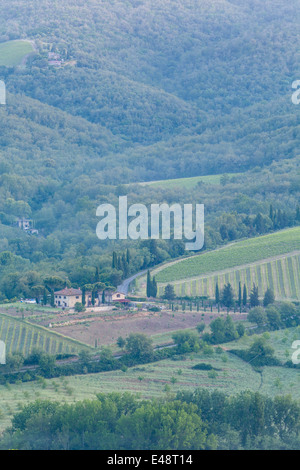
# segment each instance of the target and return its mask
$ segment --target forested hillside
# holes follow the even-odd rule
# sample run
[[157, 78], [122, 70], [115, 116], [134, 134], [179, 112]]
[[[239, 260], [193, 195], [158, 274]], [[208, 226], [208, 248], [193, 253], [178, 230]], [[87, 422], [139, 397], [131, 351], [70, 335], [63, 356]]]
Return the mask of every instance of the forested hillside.
[[[206, 204], [206, 248], [212, 248], [242, 237], [249, 237], [299, 224], [299, 108], [291, 103], [292, 82], [300, 77], [299, 31], [299, 1], [219, 0], [187, 0], [183, 2], [167, 0], [64, 0], [57, 2], [46, 0], [0, 0], [0, 43], [23, 39], [33, 41], [36, 51], [19, 67], [0, 67], [0, 80], [6, 81], [8, 105], [0, 107], [0, 293], [2, 299], [22, 295], [33, 295], [32, 287], [43, 284], [45, 276], [53, 273], [75, 286], [99, 279], [115, 286], [126, 275], [185, 253], [181, 242], [110, 244], [100, 243], [96, 236], [96, 207], [105, 201], [117, 205], [119, 195], [128, 194], [131, 202], [200, 202]], [[199, 184], [192, 190], [137, 187], [136, 182], [225, 173], [244, 173], [240, 177], [224, 178], [224, 184]], [[39, 237], [27, 235], [13, 225], [19, 217], [32, 217]], [[112, 267], [112, 249], [122, 256], [129, 246], [131, 253], [130, 266]], [[49, 52], [59, 57], [59, 67], [50, 63]], [[276, 220], [270, 216], [270, 205], [278, 212]]]
[[[74, 116], [83, 118], [86, 122], [80, 121], [82, 139], [77, 136], [78, 151], [97, 157], [97, 165], [82, 165], [86, 173], [94, 169], [103, 172], [109, 183], [156, 179], [164, 172], [167, 178], [219, 172], [220, 164], [223, 171], [234, 171], [268, 163], [275, 159], [289, 158], [296, 155], [299, 136], [299, 114], [296, 106], [291, 105], [292, 83], [298, 76], [300, 64], [298, 28], [299, 14], [296, 0], [291, 2], [255, 1], [191, 0], [183, 2], [143, 0], [87, 2], [66, 0], [62, 2], [13, 0], [8, 4], [0, 1], [1, 25], [0, 41], [27, 38], [35, 41], [38, 52], [27, 64], [26, 69], [1, 68], [0, 74], [6, 81], [9, 92], [16, 96], [17, 108], [13, 96], [9, 101], [3, 117], [9, 129], [22, 127], [21, 123], [12, 124], [10, 118], [25, 118], [31, 124], [24, 131], [16, 150], [23, 153], [30, 133], [35, 131], [35, 138], [30, 141], [32, 153], [38, 152], [45, 141], [44, 133], [39, 124], [57, 128], [66, 142], [58, 144], [55, 134], [48, 135], [48, 154], [57, 153], [57, 146], [64, 151], [57, 168], [64, 166], [64, 159], [71, 155], [76, 167], [79, 157], [69, 145], [70, 135], [74, 134]], [[48, 51], [56, 51], [64, 59], [66, 66], [57, 68], [49, 66], [47, 57]], [[16, 148], [13, 131], [3, 145]], [[83, 137], [86, 128], [99, 135], [98, 139]], [[105, 146], [112, 133], [118, 137], [112, 145]], [[63, 125], [59, 109], [68, 113]], [[24, 95], [38, 101], [23, 103]], [[118, 172], [110, 171], [112, 167], [118, 167]], [[41, 172], [44, 161], [40, 159]], [[123, 151], [126, 142], [127, 151]]]

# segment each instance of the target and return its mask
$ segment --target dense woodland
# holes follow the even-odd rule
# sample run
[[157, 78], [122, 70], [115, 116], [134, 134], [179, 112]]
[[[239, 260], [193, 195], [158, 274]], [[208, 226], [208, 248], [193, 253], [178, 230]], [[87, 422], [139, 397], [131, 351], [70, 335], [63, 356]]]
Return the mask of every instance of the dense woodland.
[[[117, 205], [119, 195], [128, 194], [129, 203], [194, 202], [206, 204], [205, 249], [211, 249], [234, 240], [299, 224], [299, 111], [291, 101], [293, 80], [299, 79], [298, 2], [247, 1], [213, 2], [191, 0], [183, 2], [144, 0], [87, 2], [66, 0], [62, 2], [13, 0], [0, 2], [0, 41], [34, 39], [37, 51], [28, 61], [26, 67], [0, 68], [0, 78], [7, 84], [7, 106], [0, 108], [1, 131], [0, 136], [0, 299], [35, 295], [36, 287], [46, 284], [44, 279], [55, 273], [66, 284], [78, 286], [98, 281], [117, 286], [124, 277], [169, 259], [184, 255], [183, 242], [103, 243], [96, 238], [96, 208], [105, 201]], [[137, 186], [135, 182], [218, 173], [243, 173], [223, 180], [223, 185], [200, 184], [192, 189], [161, 189]], [[25, 216], [32, 218], [40, 236], [29, 236], [13, 226], [16, 219]], [[48, 64], [48, 51], [59, 53], [66, 66], [56, 68]], [[128, 265], [113, 266], [112, 251], [121, 258], [129, 247], [131, 256]]]
[[240, 450], [245, 449], [292, 450], [298, 448], [299, 419], [300, 413], [299, 403], [288, 397], [269, 398], [257, 393], [245, 392], [229, 397], [218, 391], [211, 392], [199, 389], [193, 393], [183, 392], [172, 398], [161, 400], [140, 400], [129, 394], [98, 395], [95, 400], [80, 402], [72, 405], [38, 401], [27, 406], [14, 417], [11, 429], [6, 432], [1, 443], [0, 448], [17, 448], [21, 450], [111, 450], [115, 449], [138, 450], [174, 449], [201, 450], [223, 449]]
[[[27, 38], [34, 42], [35, 51], [21, 67], [0, 67], [0, 80], [4, 80], [7, 88], [7, 106], [0, 106], [0, 302], [6, 302], [23, 297], [35, 297], [45, 303], [52, 299], [54, 290], [66, 286], [118, 286], [124, 278], [170, 259], [193, 254], [185, 252], [184, 241], [100, 241], [96, 235], [96, 208], [105, 202], [118, 206], [118, 196], [128, 195], [128, 203], [203, 203], [205, 207], [205, 251], [225, 244], [300, 224], [299, 107], [292, 104], [292, 82], [300, 78], [299, 30], [300, 11], [298, 0], [177, 0], [0, 0], [0, 43]], [[143, 400], [126, 394], [98, 395], [94, 400], [71, 404], [36, 401], [16, 413], [11, 426], [1, 437], [0, 448], [35, 449], [299, 449], [300, 404], [289, 397], [270, 398], [247, 391], [233, 396], [201, 390], [190, 393], [166, 394], [164, 399]], [[180, 332], [173, 337], [176, 347], [154, 352], [149, 338], [145, 337], [138, 362], [160, 360], [164, 354], [183, 354], [241, 337], [245, 332], [243, 324], [234, 324], [228, 317], [215, 320], [200, 345], [197, 332]], [[35, 380], [37, 372], [46, 378], [71, 373], [98, 372], [119, 367], [110, 350], [103, 350], [98, 364], [82, 353], [77, 363], [56, 367], [54, 358], [43, 354], [31, 359], [37, 368], [24, 375], [24, 380]], [[290, 304], [273, 305], [274, 293], [265, 292], [264, 307], [250, 301], [251, 309], [248, 320], [260, 327], [275, 330], [299, 324], [299, 306]], [[221, 183], [199, 183], [188, 188], [141, 185], [137, 182], [222, 174]], [[230, 351], [245, 360], [258, 358], [256, 365], [274, 364], [273, 351], [259, 338], [247, 351]], [[26, 359], [17, 353], [9, 357], [2, 380], [16, 381]], [[130, 335], [126, 340], [120, 337], [117, 344], [127, 352], [119, 362], [128, 368], [136, 351], [134, 339]], [[31, 235], [16, 227], [17, 219], [30, 217], [39, 233]], [[60, 67], [50, 66], [48, 52], [59, 54], [64, 64]], [[229, 306], [231, 293], [229, 284], [220, 294], [222, 304]], [[157, 287], [154, 279], [150, 295]]]

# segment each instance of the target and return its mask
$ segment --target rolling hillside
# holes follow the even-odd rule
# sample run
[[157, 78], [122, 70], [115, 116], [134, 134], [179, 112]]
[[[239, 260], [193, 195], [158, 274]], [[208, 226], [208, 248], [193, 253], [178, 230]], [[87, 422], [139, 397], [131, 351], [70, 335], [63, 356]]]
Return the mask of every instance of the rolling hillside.
[[[215, 298], [215, 289], [217, 282], [221, 290], [228, 281], [232, 286], [237, 297], [239, 282], [243, 285], [245, 284], [249, 293], [252, 289], [253, 283], [259, 287], [259, 294], [261, 299], [269, 286], [275, 293], [276, 300], [300, 300], [300, 250], [291, 254], [281, 256], [277, 256], [251, 264], [240, 266], [226, 270], [219, 271], [213, 274], [196, 277], [185, 281], [180, 281], [172, 282], [175, 288], [176, 295], [180, 297], [188, 296], [192, 297], [197, 296], [206, 296], [210, 298]], [[165, 283], [159, 283], [159, 295], [163, 295]]]
[[[300, 300], [300, 228], [296, 227], [260, 237], [244, 240], [227, 246], [223, 248], [166, 264], [152, 271], [155, 276], [159, 286], [159, 294], [162, 295], [165, 284], [172, 283], [178, 296], [205, 296], [214, 297], [216, 284], [218, 281], [220, 287], [229, 282], [231, 283], [237, 296], [239, 282], [246, 285], [249, 292], [254, 282], [259, 288], [260, 297], [264, 294], [267, 287], [271, 287], [274, 291], [276, 299], [287, 299]], [[144, 279], [140, 281], [140, 286], [144, 285]]]
[[[90, 124], [127, 145], [104, 145], [96, 139], [85, 139], [81, 132], [75, 134], [79, 151], [87, 157], [81, 172], [99, 171], [109, 184], [168, 179], [241, 171], [296, 156], [299, 136], [299, 120], [297, 107], [291, 104], [292, 82], [297, 79], [300, 67], [297, 29], [299, 22], [298, 1], [293, 0], [287, 5], [285, 1], [255, 1], [191, 0], [181, 2], [155, 0], [98, 2], [92, 0], [82, 3], [69, 0], [54, 3], [48, 0], [24, 1], [0, 2], [0, 51], [23, 38], [35, 41], [37, 53], [22, 71], [0, 67], [0, 78], [5, 80], [8, 91], [20, 102], [19, 95], [33, 99], [39, 104], [38, 116], [35, 108], [24, 115], [23, 107], [14, 109], [15, 119], [25, 119], [31, 126], [20, 140], [5, 139], [3, 151], [12, 146], [15, 153], [22, 154], [32, 131], [36, 135], [30, 142], [33, 153], [39, 161], [37, 172], [43, 171], [43, 157], [39, 152], [45, 141], [44, 129], [38, 124], [49, 123], [50, 133], [47, 139], [49, 158], [57, 160], [58, 151], [62, 159], [58, 168], [63, 168], [63, 156], [68, 160], [73, 153], [68, 140], [74, 134], [73, 117], [82, 119], [81, 123], [85, 128]], [[57, 110], [66, 112], [65, 118], [71, 127], [58, 125], [57, 130], [64, 130], [66, 138], [57, 145], [51, 134]], [[49, 66], [47, 58], [50, 50], [58, 53], [65, 61], [76, 65], [58, 68]], [[80, 164], [79, 152], [74, 152], [74, 168]], [[16, 127], [9, 123], [10, 132], [14, 134]], [[53, 111], [49, 120], [49, 105]], [[10, 99], [7, 111], [10, 115]]]
[[21, 352], [25, 357], [29, 355], [32, 349], [37, 349], [53, 354], [76, 353], [83, 349], [87, 348], [87, 346], [76, 341], [53, 332], [41, 327], [31, 325], [2, 313], [0, 313], [0, 339], [5, 342], [7, 353], [17, 352]]

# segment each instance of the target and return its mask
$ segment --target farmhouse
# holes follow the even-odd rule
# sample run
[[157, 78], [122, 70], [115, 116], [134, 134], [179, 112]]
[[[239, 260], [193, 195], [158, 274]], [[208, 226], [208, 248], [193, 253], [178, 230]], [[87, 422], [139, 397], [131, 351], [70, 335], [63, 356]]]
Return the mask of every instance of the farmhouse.
[[79, 289], [69, 288], [65, 288], [65, 289], [55, 292], [54, 295], [55, 304], [57, 307], [70, 308], [74, 308], [75, 304], [77, 303], [81, 303], [82, 301], [82, 291]]
[[[63, 289], [54, 293], [55, 306], [62, 308], [74, 308], [76, 303], [82, 303], [82, 289], [67, 288]], [[99, 292], [95, 299], [95, 306], [100, 306], [101, 303], [103, 303], [103, 296], [105, 303], [115, 303], [113, 302], [127, 303], [125, 294], [108, 290], [104, 292], [104, 297], [103, 292]], [[86, 292], [85, 297], [85, 305], [88, 307], [92, 306], [92, 296], [91, 292]]]
[[125, 301], [126, 299], [126, 295], [122, 293], [118, 292], [110, 291], [106, 291], [105, 294], [105, 301], [106, 303], [121, 302], [121, 303]]

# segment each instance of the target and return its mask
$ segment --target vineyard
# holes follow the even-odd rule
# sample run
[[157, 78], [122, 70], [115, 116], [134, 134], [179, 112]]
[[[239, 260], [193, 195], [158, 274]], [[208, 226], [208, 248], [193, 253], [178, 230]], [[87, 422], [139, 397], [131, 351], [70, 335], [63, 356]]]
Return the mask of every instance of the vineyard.
[[85, 348], [87, 348], [87, 345], [81, 343], [53, 332], [47, 331], [47, 329], [40, 327], [31, 325], [25, 322], [1, 313], [0, 316], [0, 340], [4, 341], [6, 345], [6, 349], [7, 353], [17, 352], [21, 352], [25, 357], [28, 356], [33, 349], [38, 349], [54, 355], [55, 354], [76, 353]]
[[[254, 283], [258, 286], [260, 298], [263, 296], [268, 287], [271, 287], [275, 294], [276, 300], [300, 300], [300, 252], [297, 254], [285, 255], [251, 264], [238, 267], [228, 270], [221, 271], [208, 275], [200, 276], [197, 278], [172, 282], [177, 296], [187, 296], [191, 297], [198, 296], [206, 296], [211, 298], [215, 298], [215, 289], [217, 283], [220, 289], [227, 283], [231, 284], [237, 297], [239, 282], [246, 285], [249, 293]], [[159, 295], [163, 294], [165, 284], [159, 284]]]
[[[249, 239], [230, 244], [223, 248], [167, 263], [152, 270], [151, 274], [155, 277], [158, 284], [158, 295], [162, 295], [166, 285], [170, 283], [174, 285], [177, 296], [205, 296], [214, 298], [216, 283], [221, 288], [229, 281], [237, 294], [239, 282], [246, 285], [249, 291], [255, 283], [259, 288], [260, 297], [262, 296], [267, 288], [271, 287], [274, 291], [276, 299], [300, 300], [300, 226], [267, 235]], [[137, 290], [138, 294], [144, 294], [146, 284], [145, 276], [137, 279]]]

